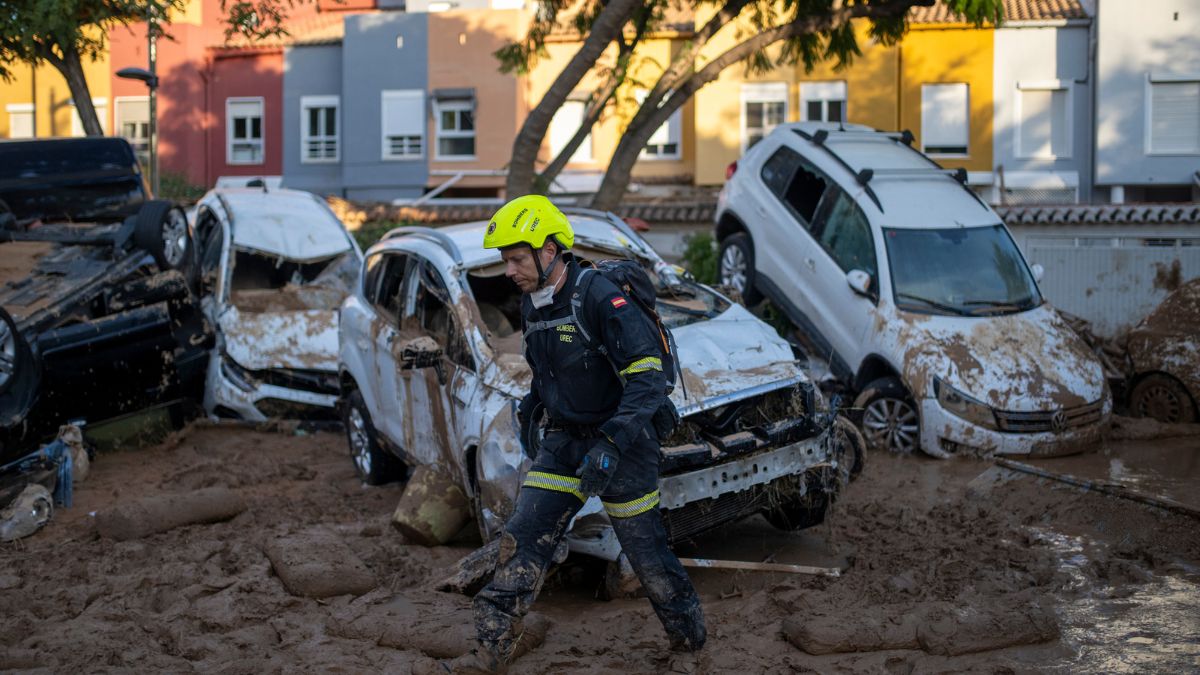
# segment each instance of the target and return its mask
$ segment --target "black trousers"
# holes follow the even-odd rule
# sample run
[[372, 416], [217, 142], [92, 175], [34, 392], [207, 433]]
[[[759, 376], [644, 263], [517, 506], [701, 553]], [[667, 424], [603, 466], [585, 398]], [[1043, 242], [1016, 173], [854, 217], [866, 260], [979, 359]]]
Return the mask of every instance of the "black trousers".
[[[501, 536], [499, 557], [493, 581], [474, 597], [474, 611], [478, 636], [482, 646], [507, 660], [520, 636], [520, 620], [528, 611], [540, 590], [549, 563], [572, 518], [584, 504], [575, 472], [594, 440], [574, 438], [562, 432], [552, 432], [544, 439], [536, 459], [518, 495], [516, 507]], [[643, 433], [632, 448], [622, 449], [615, 475], [601, 498], [622, 547], [664, 627], [672, 648], [695, 650], [703, 646], [706, 636], [703, 614], [698, 596], [682, 565], [670, 549], [660, 513], [657, 485], [659, 456], [657, 442]]]

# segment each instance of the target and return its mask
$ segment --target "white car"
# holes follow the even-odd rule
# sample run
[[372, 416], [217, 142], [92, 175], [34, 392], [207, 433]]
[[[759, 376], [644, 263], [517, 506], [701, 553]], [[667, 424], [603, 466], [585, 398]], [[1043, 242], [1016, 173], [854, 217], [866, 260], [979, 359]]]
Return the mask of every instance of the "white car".
[[[363, 480], [374, 485], [398, 477], [403, 464], [436, 466], [452, 477], [468, 497], [485, 541], [497, 535], [512, 509], [521, 481], [530, 464], [519, 445], [515, 407], [530, 385], [531, 374], [522, 354], [519, 289], [506, 276], [499, 252], [482, 248], [484, 222], [445, 227], [397, 229], [367, 251], [362, 279], [341, 310], [341, 372], [345, 422], [352, 457]], [[678, 276], [627, 224], [608, 213], [567, 210], [576, 234], [574, 252], [591, 260], [628, 258], [641, 262], [660, 290], [658, 309], [677, 341], [683, 380], [672, 396], [684, 420], [680, 429], [663, 447], [661, 494], [666, 526], [673, 542], [748, 514], [763, 512], [779, 527], [798, 528], [819, 523], [854, 461], [838, 462], [846, 446], [830, 441], [832, 417], [823, 411], [820, 394], [799, 368], [788, 345], [769, 326], [713, 290]], [[615, 561], [620, 549], [598, 499], [586, 503], [566, 539], [571, 549]]]
[[342, 223], [324, 202], [309, 192], [249, 188], [211, 190], [198, 204], [194, 222], [200, 258], [201, 307], [208, 321], [216, 328], [216, 343], [208, 365], [204, 405], [209, 416], [257, 421], [273, 418], [335, 418], [338, 394], [337, 363], [337, 310], [356, 280], [362, 259], [361, 251]]
[[765, 295], [797, 325], [817, 358], [828, 362], [832, 374], [855, 393], [864, 433], [873, 446], [908, 453], [918, 448], [938, 458], [957, 454], [1067, 454], [1094, 446], [1111, 411], [1111, 398], [1100, 362], [1040, 294], [1036, 281], [1042, 270], [1030, 268], [1000, 218], [965, 185], [966, 172], [945, 170], [911, 147], [912, 135], [878, 132], [859, 125], [800, 123], [779, 126], [729, 169], [733, 173], [721, 192], [715, 217], [721, 280], [738, 289], [749, 305]]

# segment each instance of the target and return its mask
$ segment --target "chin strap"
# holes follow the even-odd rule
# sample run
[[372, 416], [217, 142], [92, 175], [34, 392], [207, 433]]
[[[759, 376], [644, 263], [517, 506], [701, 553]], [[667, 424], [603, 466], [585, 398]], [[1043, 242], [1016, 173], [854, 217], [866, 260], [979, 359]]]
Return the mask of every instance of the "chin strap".
[[553, 272], [561, 256], [558, 252], [544, 271], [540, 262], [539, 251], [531, 247], [539, 277], [538, 288], [540, 289], [544, 287], [550, 276]]

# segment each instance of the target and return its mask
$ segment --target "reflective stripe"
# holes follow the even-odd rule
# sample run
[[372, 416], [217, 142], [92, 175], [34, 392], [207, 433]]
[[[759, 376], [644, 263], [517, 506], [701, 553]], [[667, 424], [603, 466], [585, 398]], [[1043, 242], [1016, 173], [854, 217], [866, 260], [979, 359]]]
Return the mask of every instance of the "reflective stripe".
[[662, 363], [660, 358], [656, 357], [645, 357], [635, 361], [619, 373], [621, 376], [654, 370], [662, 372]]
[[660, 504], [660, 493], [658, 489], [641, 497], [624, 503], [615, 503], [603, 502], [606, 511], [610, 516], [618, 518], [627, 518], [635, 516], [650, 510]]
[[564, 476], [543, 472], [531, 471], [526, 476], [523, 486], [533, 487], [572, 494], [582, 501], [587, 501], [579, 489], [581, 482], [579, 478], [571, 476]]

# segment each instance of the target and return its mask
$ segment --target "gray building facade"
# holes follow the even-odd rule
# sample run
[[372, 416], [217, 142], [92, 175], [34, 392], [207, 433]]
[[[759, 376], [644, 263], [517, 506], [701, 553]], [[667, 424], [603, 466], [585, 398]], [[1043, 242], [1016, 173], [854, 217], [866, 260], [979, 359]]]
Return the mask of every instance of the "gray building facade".
[[[285, 65], [283, 83], [283, 182], [286, 187], [310, 191], [322, 195], [342, 196], [343, 185], [341, 160], [347, 127], [344, 122], [345, 102], [342, 98], [342, 61], [340, 44], [293, 45], [285, 50]], [[335, 135], [335, 146], [332, 158], [327, 148], [312, 149], [309, 145], [309, 135], [304, 128], [312, 124], [311, 115], [304, 114], [315, 108], [326, 107], [312, 104], [335, 101], [333, 120]], [[329, 120], [319, 119], [318, 126]]]
[[1097, 67], [1095, 184], [1113, 201], [1186, 201], [1200, 198], [1198, 186], [1200, 166], [1200, 5], [1193, 0], [1099, 0], [1097, 15]]

